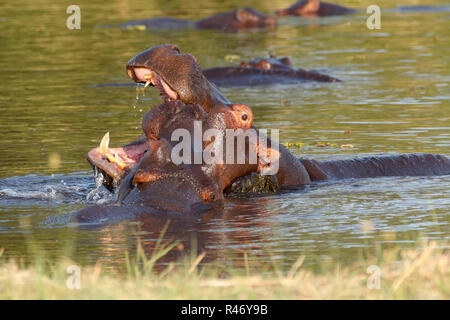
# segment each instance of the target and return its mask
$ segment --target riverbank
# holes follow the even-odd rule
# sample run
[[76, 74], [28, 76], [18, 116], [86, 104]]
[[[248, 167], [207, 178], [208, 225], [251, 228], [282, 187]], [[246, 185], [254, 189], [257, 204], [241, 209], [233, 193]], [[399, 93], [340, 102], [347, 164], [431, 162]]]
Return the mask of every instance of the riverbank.
[[[211, 265], [201, 266], [202, 254], [194, 259], [186, 259], [176, 264], [170, 264], [161, 271], [155, 272], [155, 261], [170, 248], [163, 248], [153, 257], [148, 259], [138, 254], [136, 259], [130, 260], [124, 268], [125, 272], [114, 270], [104, 270], [100, 264], [78, 268], [72, 261], [64, 260], [51, 265], [41, 260], [27, 266], [19, 262], [0, 260], [0, 299], [450, 299], [450, 255], [448, 251], [437, 248], [435, 243], [431, 242], [420, 248], [402, 251], [395, 249], [386, 250], [375, 258], [362, 261], [343, 267], [335, 265], [319, 272], [312, 272], [303, 266], [304, 257], [300, 257], [290, 270], [281, 270], [273, 268], [242, 269], [222, 271]], [[76, 278], [78, 270], [80, 277]]]

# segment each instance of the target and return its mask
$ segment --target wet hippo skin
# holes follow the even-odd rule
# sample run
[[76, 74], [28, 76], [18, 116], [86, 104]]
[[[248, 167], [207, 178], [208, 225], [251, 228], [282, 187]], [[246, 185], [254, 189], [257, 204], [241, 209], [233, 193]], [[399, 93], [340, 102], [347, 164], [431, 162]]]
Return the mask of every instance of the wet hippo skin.
[[279, 16], [291, 15], [298, 16], [318, 16], [322, 17], [327, 16], [343, 15], [353, 13], [357, 11], [354, 9], [330, 3], [324, 2], [317, 0], [302, 0], [297, 2], [289, 7], [275, 12]]
[[382, 155], [344, 160], [322, 161], [318, 161], [300, 158], [300, 160], [307, 170], [312, 181], [329, 180], [357, 178], [367, 178], [391, 176], [423, 176], [446, 175], [450, 174], [450, 159], [444, 155], [434, 154], [403, 154], [401, 155]]
[[178, 30], [187, 28], [208, 29], [213, 29], [230, 32], [235, 32], [258, 28], [273, 28], [277, 26], [277, 21], [274, 17], [269, 17], [258, 11], [252, 8], [242, 8], [223, 13], [219, 13], [209, 17], [196, 21], [197, 22], [173, 18], [163, 17], [140, 20], [128, 22], [121, 25], [124, 28], [132, 28], [138, 26], [144, 26], [148, 29], [155, 29]]
[[280, 58], [271, 57], [267, 58], [256, 58], [248, 62], [242, 61], [239, 66], [233, 67], [220, 67], [204, 69], [203, 73], [207, 79], [216, 85], [221, 87], [234, 86], [249, 86], [275, 84], [285, 84], [302, 82], [306, 81], [329, 82], [340, 82], [339, 79], [313, 71], [309, 71], [299, 68], [292, 67], [290, 59], [286, 57]]

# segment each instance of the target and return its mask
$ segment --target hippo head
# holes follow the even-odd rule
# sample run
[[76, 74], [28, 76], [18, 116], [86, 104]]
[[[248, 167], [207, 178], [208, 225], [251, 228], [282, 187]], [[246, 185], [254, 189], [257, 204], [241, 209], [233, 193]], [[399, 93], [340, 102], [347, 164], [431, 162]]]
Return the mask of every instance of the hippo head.
[[127, 63], [126, 68], [128, 74], [130, 78], [137, 82], [156, 87], [165, 101], [175, 100], [179, 99], [186, 104], [200, 104], [208, 113], [216, 105], [222, 103], [226, 103], [226, 99], [222, 95], [204, 76], [199, 67], [196, 58], [189, 54], [181, 54], [179, 49], [174, 45], [159, 45], [148, 49], [137, 55]]
[[224, 117], [226, 121], [231, 116], [237, 115], [238, 111], [242, 111], [242, 117], [234, 125], [227, 128], [235, 129], [242, 128], [241, 125], [246, 122], [244, 118], [250, 115], [251, 111], [250, 107], [240, 104], [231, 104], [220, 92], [215, 86], [207, 80], [197, 63], [196, 58], [189, 54], [181, 54], [179, 49], [174, 45], [167, 44], [152, 47], [140, 53], [129, 61], [126, 67], [127, 73], [131, 79], [139, 83], [145, 83], [146, 86], [151, 85], [158, 89], [165, 102], [169, 102], [175, 100], [179, 100], [186, 105], [200, 105], [208, 115], [212, 122]]
[[276, 11], [276, 14], [279, 16], [292, 15], [301, 16], [316, 15], [320, 7], [320, 3], [319, 0], [301, 0], [289, 7], [288, 8]]
[[258, 11], [250, 7], [246, 8], [241, 8], [229, 12], [221, 13], [212, 16], [198, 21], [195, 25], [201, 29], [217, 29], [227, 31], [235, 32], [243, 30], [258, 28], [273, 28], [277, 26], [277, 21], [274, 17], [269, 17]]

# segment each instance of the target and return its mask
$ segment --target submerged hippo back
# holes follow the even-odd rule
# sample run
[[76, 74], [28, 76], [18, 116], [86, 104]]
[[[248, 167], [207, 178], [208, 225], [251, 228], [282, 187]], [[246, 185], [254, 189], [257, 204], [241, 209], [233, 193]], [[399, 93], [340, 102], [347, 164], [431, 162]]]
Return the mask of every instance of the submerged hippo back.
[[265, 15], [252, 8], [245, 8], [243, 9], [238, 9], [228, 12], [217, 14], [207, 18], [199, 20], [196, 24], [196, 27], [200, 29], [217, 29], [227, 31], [236, 31], [255, 28], [268, 28], [275, 27], [277, 23], [276, 19]]

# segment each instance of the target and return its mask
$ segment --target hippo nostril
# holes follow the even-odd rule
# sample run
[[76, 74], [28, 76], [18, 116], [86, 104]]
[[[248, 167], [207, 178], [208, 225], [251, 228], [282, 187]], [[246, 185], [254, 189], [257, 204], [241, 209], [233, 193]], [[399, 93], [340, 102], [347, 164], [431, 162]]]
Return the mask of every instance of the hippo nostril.
[[126, 70], [129, 77], [134, 80], [136, 79], [135, 73], [133, 69], [134, 68], [128, 68], [128, 66]]
[[241, 118], [242, 118], [243, 121], [246, 121], [248, 119], [248, 115], [247, 114], [243, 114]]

